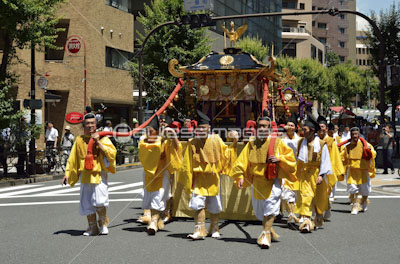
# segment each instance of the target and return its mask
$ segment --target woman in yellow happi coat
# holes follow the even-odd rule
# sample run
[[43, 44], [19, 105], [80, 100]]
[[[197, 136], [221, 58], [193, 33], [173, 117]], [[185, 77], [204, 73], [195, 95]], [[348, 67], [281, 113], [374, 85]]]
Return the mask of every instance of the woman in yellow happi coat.
[[[322, 218], [322, 211], [329, 206], [325, 200], [328, 180], [327, 175], [332, 175], [332, 170], [329, 152], [325, 142], [317, 137], [315, 137], [315, 134], [320, 128], [319, 124], [309, 114], [308, 118], [303, 127], [304, 133], [304, 138], [299, 141], [297, 157], [298, 165], [297, 172], [297, 176], [299, 180], [299, 196], [296, 205], [295, 212], [301, 216], [303, 222], [300, 226], [300, 232], [311, 232], [314, 228], [314, 224], [311, 219], [314, 208], [316, 212], [315, 222], [319, 224]], [[317, 186], [322, 189], [317, 197]]]
[[[375, 164], [376, 152], [371, 144], [370, 144], [365, 141], [367, 146], [364, 146], [360, 138], [360, 131], [357, 127], [350, 129], [351, 137], [350, 144], [344, 147], [342, 147], [341, 154], [346, 173], [345, 174], [347, 186], [347, 190], [350, 196], [352, 207], [351, 214], [356, 215], [360, 210], [360, 203], [362, 207], [361, 209], [365, 212], [367, 211], [369, 201], [368, 196], [371, 191], [371, 187], [370, 178], [375, 178]], [[361, 201], [357, 198], [358, 194], [362, 195]], [[364, 156], [365, 152], [367, 152], [369, 157]]]
[[[85, 115], [83, 123], [85, 135], [77, 137], [71, 150], [66, 167], [65, 176], [62, 181], [63, 185], [67, 183], [72, 187], [80, 180], [80, 214], [87, 216], [89, 228], [82, 234], [88, 236], [100, 234], [105, 235], [109, 234], [107, 226], [109, 221], [106, 212], [109, 203], [108, 190], [108, 176], [107, 172], [116, 173], [116, 150], [113, 144], [108, 137], [99, 138], [99, 134], [96, 131], [97, 122], [94, 114], [89, 113]], [[93, 169], [89, 170], [85, 168], [85, 158], [87, 154], [88, 143], [92, 137], [94, 141], [93, 150]], [[99, 216], [99, 220], [97, 224], [96, 211]]]
[[[275, 217], [279, 214], [282, 189], [281, 188], [282, 179], [288, 179], [292, 182], [296, 181], [295, 172], [296, 174], [296, 161], [293, 150], [274, 134], [270, 137], [270, 121], [268, 117], [262, 117], [258, 120], [257, 127], [257, 137], [253, 137], [244, 148], [235, 162], [231, 171], [230, 176], [234, 178], [237, 186], [239, 189], [253, 185], [252, 199], [253, 209], [257, 218], [263, 222], [263, 229], [257, 241], [258, 245], [262, 248], [269, 248], [271, 244], [271, 239], [277, 239], [279, 236], [273, 231], [272, 227]], [[268, 170], [271, 168], [276, 166], [276, 170]], [[273, 149], [271, 143], [274, 139]]]
[[[168, 133], [171, 138], [169, 139], [164, 139], [158, 135], [159, 125], [157, 116], [155, 116], [146, 129], [146, 138], [139, 142], [139, 159], [143, 167], [145, 176], [144, 179], [144, 194], [142, 207], [146, 210], [150, 210], [151, 214], [151, 218], [147, 228], [149, 235], [153, 235], [160, 229], [164, 229], [164, 224], [159, 214], [164, 211], [166, 207], [167, 200], [170, 194], [170, 173], [173, 173], [180, 167], [182, 146], [177, 139], [176, 133], [171, 128], [164, 128], [163, 133]], [[148, 221], [142, 221], [145, 223]]]
[[236, 147], [238, 136], [236, 132], [231, 132], [230, 136], [234, 138], [233, 144], [228, 147], [217, 134], [209, 134], [210, 128], [209, 124], [210, 120], [205, 114], [198, 110], [197, 112], [198, 120], [198, 127], [196, 130], [198, 136], [189, 141], [185, 151], [181, 169], [178, 175], [178, 181], [184, 186], [185, 190], [191, 192], [192, 196], [189, 203], [189, 207], [195, 211], [195, 226], [194, 233], [188, 236], [194, 240], [203, 239], [207, 236], [207, 232], [205, 228], [205, 207], [209, 211], [211, 218], [211, 224], [209, 234], [214, 238], [220, 238], [220, 234], [218, 224], [219, 214], [222, 210], [222, 206], [220, 194], [220, 174], [225, 172], [227, 167], [232, 163], [229, 159], [235, 156], [230, 152], [236, 151]]

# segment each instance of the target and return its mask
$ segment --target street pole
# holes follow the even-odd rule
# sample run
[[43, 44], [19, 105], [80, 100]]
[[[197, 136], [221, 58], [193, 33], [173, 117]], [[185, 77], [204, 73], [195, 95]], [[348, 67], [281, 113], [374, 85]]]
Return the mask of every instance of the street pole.
[[368, 109], [372, 108], [371, 107], [370, 102], [370, 89], [371, 83], [369, 77], [368, 78], [368, 93], [367, 91], [368, 99]]
[[[27, 174], [30, 175], [34, 175], [36, 174], [35, 161], [35, 154], [36, 150], [35, 145], [35, 138], [31, 137], [29, 148], [29, 161], [27, 164], [31, 165], [27, 167]], [[32, 43], [31, 50], [31, 89], [30, 93], [31, 97], [31, 100], [35, 100], [35, 47]], [[31, 117], [30, 124], [32, 128], [35, 124], [35, 109], [31, 109]]]
[[144, 120], [143, 119], [143, 102], [142, 98], [143, 86], [143, 61], [142, 52], [140, 52], [139, 56], [139, 60], [138, 64], [139, 68], [139, 105], [138, 118], [139, 124], [142, 124]]

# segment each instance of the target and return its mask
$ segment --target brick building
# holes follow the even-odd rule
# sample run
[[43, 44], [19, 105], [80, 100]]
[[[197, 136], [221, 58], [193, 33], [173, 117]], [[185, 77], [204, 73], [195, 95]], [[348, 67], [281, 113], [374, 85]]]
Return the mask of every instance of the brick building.
[[[110, 1], [69, 0], [60, 9], [58, 13], [62, 18], [58, 26], [64, 28], [65, 32], [60, 32], [57, 39], [56, 45], [63, 48], [68, 38], [74, 35], [79, 35], [84, 41], [86, 45], [87, 75], [87, 105], [91, 105], [95, 109], [99, 108], [100, 103], [104, 103], [108, 108], [105, 114], [105, 119], [111, 120], [115, 125], [124, 120], [130, 122], [134, 116], [133, 109], [133, 80], [126, 68], [126, 61], [132, 57], [134, 46], [134, 19], [131, 11], [132, 1]], [[37, 111], [38, 118], [43, 124], [47, 121], [52, 121], [62, 136], [65, 126], [70, 125], [74, 134], [82, 133], [82, 126], [78, 124], [70, 124], [65, 121], [65, 117], [68, 112], [84, 112], [84, 46], [82, 45], [79, 52], [70, 56], [63, 49], [57, 50], [47, 49], [43, 52], [36, 51], [36, 81], [40, 76], [48, 79], [48, 86], [46, 90], [36, 87], [36, 97], [44, 102], [42, 109]], [[20, 77], [18, 87], [17, 98], [19, 106], [23, 109], [23, 99], [30, 99], [30, 50], [20, 50], [17, 55], [24, 60], [27, 64], [18, 64], [12, 68]], [[38, 147], [42, 149], [44, 140], [38, 140]]]

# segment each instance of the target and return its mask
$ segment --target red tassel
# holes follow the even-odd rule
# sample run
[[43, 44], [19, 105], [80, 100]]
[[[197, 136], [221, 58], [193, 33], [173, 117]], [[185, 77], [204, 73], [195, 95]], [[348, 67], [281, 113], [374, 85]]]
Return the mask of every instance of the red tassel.
[[85, 169], [88, 170], [92, 170], [94, 167], [94, 159], [93, 154], [89, 153], [88, 153], [85, 158]]

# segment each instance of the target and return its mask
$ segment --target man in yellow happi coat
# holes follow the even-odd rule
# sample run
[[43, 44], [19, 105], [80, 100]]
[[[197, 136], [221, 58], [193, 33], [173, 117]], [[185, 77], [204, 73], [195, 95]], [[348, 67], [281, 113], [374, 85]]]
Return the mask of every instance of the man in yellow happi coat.
[[263, 229], [257, 241], [258, 245], [262, 248], [269, 248], [271, 245], [271, 239], [276, 239], [279, 237], [274, 232], [272, 227], [275, 217], [279, 214], [282, 190], [282, 179], [288, 179], [292, 182], [296, 182], [296, 160], [293, 150], [289, 147], [279, 138], [277, 138], [275, 133], [270, 135], [271, 122], [269, 118], [265, 116], [259, 119], [257, 125], [257, 136], [251, 138], [240, 154], [235, 162], [231, 171], [230, 176], [234, 178], [239, 189], [253, 185], [252, 198], [253, 209], [257, 218], [263, 222]]
[[218, 224], [219, 214], [222, 210], [222, 206], [220, 192], [220, 174], [225, 172], [228, 166], [233, 162], [228, 159], [235, 156], [229, 153], [234, 151], [237, 143], [238, 137], [237, 133], [230, 133], [230, 136], [234, 138], [232, 144], [228, 147], [217, 134], [209, 134], [210, 130], [209, 119], [202, 111], [197, 111], [197, 116], [198, 126], [196, 130], [197, 136], [189, 141], [185, 151], [181, 169], [178, 176], [178, 181], [184, 186], [185, 190], [193, 192], [188, 206], [195, 211], [194, 217], [195, 225], [194, 233], [187, 236], [194, 240], [205, 239], [207, 232], [205, 228], [205, 209], [206, 206], [211, 218], [211, 225], [208, 233], [214, 238], [220, 238], [220, 234]]
[[171, 138], [165, 139], [159, 136], [159, 123], [158, 118], [156, 115], [146, 128], [146, 138], [145, 138], [139, 142], [139, 159], [142, 164], [144, 171], [144, 191], [142, 207], [146, 210], [150, 210], [150, 222], [146, 222], [148, 225], [147, 230], [149, 235], [154, 235], [160, 229], [164, 229], [164, 223], [160, 216], [161, 213], [166, 209], [167, 201], [170, 197], [170, 174], [174, 173], [179, 168], [181, 160], [181, 145], [178, 141], [175, 131], [170, 128], [163, 128], [163, 134]]
[[[97, 122], [94, 114], [90, 113], [85, 115], [83, 123], [85, 134], [76, 138], [67, 163], [65, 175], [62, 181], [63, 184], [70, 184], [72, 188], [80, 179], [80, 214], [87, 216], [89, 227], [83, 235], [87, 236], [100, 234], [105, 235], [109, 234], [107, 226], [109, 221], [106, 215], [106, 211], [109, 204], [108, 189], [108, 177], [107, 172], [116, 173], [116, 149], [108, 137], [99, 138], [99, 134], [96, 131]], [[94, 161], [93, 159], [93, 169], [89, 170], [85, 168], [85, 158], [87, 154], [88, 143], [92, 137], [94, 141], [93, 150]], [[96, 211], [99, 216], [98, 226], [97, 227]]]
[[[326, 187], [324, 184], [317, 186], [317, 198], [322, 204], [323, 208], [319, 208], [319, 210], [326, 209], [323, 219], [328, 220], [331, 215], [331, 203], [329, 198], [335, 187], [339, 177], [345, 174], [345, 170], [341, 158], [340, 152], [337, 146], [335, 139], [328, 134], [328, 126], [325, 117], [320, 116], [318, 121], [320, 128], [318, 134], [319, 138], [325, 141], [328, 148], [331, 162], [332, 170], [333, 174], [327, 175], [327, 182], [328, 184], [327, 189], [323, 189]], [[316, 225], [317, 227], [322, 225], [322, 219], [316, 219], [317, 221]], [[329, 123], [332, 130], [334, 128], [333, 124]], [[328, 208], [325, 208], [326, 204], [328, 204]], [[316, 204], [320, 204], [319, 202]]]
[[[282, 202], [288, 213], [288, 218], [287, 223], [292, 224], [296, 223], [300, 220], [296, 216], [294, 212], [296, 200], [297, 195], [299, 187], [298, 181], [294, 181], [294, 182], [286, 178], [282, 180], [284, 182], [282, 190]], [[297, 122], [297, 116], [293, 113], [292, 113], [285, 127], [286, 133], [284, 133], [282, 137], [282, 141], [286, 144], [292, 149], [295, 156], [296, 157], [298, 142], [300, 139], [296, 132]]]
[[[295, 213], [299, 214], [301, 217], [302, 223], [299, 228], [301, 232], [311, 232], [314, 228], [314, 224], [311, 220], [314, 208], [318, 220], [322, 219], [322, 212], [329, 206], [325, 200], [327, 187], [327, 175], [332, 175], [332, 170], [328, 147], [324, 141], [315, 136], [315, 134], [320, 128], [318, 122], [314, 120], [310, 114], [303, 127], [304, 134], [304, 138], [299, 141], [297, 153], [298, 168], [297, 169], [297, 176], [299, 180], [299, 196], [296, 203]], [[317, 193], [317, 187], [319, 184], [323, 191]]]
[[[375, 177], [375, 162], [376, 152], [371, 144], [370, 144], [365, 141], [365, 146], [360, 137], [360, 132], [359, 128], [355, 127], [350, 130], [351, 135], [351, 139], [350, 143], [341, 149], [341, 154], [346, 173], [345, 174], [347, 186], [347, 191], [350, 195], [352, 207], [351, 215], [356, 215], [360, 210], [360, 203], [363, 211], [366, 212], [368, 208], [368, 196], [371, 191], [371, 187], [370, 178]], [[357, 198], [358, 194], [362, 195], [361, 201]]]

